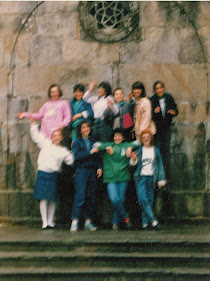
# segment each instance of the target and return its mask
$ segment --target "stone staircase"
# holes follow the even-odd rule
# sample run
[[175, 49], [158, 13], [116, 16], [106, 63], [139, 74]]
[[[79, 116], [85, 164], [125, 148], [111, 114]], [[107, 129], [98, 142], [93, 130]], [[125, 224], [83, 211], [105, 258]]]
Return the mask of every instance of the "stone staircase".
[[176, 280], [194, 280], [198, 281], [205, 280], [210, 280], [210, 271], [209, 267], [210, 257], [210, 239], [201, 239], [190, 236], [173, 234], [162, 231], [158, 232], [152, 231], [123, 231], [119, 232], [105, 231], [98, 231], [94, 233], [82, 231], [73, 234], [66, 230], [52, 230], [42, 231], [35, 229], [30, 238], [29, 231], [22, 235], [18, 233], [17, 238], [10, 239], [6, 237], [0, 241], [0, 280], [3, 281], [52, 281], [56, 280], [63, 281], [76, 281], [80, 280], [89, 281], [130, 281], [145, 280], [149, 281]]

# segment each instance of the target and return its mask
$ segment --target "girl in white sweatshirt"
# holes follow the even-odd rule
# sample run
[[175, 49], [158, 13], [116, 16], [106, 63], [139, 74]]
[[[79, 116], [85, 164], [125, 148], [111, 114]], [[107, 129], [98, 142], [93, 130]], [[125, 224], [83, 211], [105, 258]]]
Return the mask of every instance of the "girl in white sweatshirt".
[[57, 191], [58, 173], [60, 169], [63, 161], [70, 166], [73, 162], [73, 157], [72, 153], [65, 147], [61, 146], [61, 142], [63, 138], [62, 131], [60, 129], [53, 132], [52, 135], [51, 140], [48, 139], [39, 131], [38, 126], [32, 119], [30, 131], [32, 139], [37, 145], [41, 149], [39, 154], [37, 163], [38, 165], [38, 172], [34, 190], [33, 198], [39, 200], [40, 200], [40, 210], [42, 221], [42, 229], [53, 228], [56, 226], [53, 220], [55, 212], [57, 195]]

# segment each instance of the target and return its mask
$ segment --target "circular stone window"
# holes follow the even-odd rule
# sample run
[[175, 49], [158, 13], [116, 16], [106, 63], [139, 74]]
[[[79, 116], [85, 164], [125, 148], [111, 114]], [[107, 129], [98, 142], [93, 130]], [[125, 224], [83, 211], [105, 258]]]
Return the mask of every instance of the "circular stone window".
[[79, 12], [80, 22], [82, 27], [87, 34], [94, 39], [101, 42], [116, 42], [126, 38], [131, 34], [138, 25], [139, 21], [139, 3], [131, 1], [94, 1], [88, 2], [80, 2], [79, 7]]

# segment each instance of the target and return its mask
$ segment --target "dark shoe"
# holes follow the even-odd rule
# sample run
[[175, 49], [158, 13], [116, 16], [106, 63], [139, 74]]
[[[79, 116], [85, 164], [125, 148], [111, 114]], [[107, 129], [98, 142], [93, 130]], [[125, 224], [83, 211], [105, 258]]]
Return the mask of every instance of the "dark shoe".
[[161, 230], [161, 227], [159, 223], [153, 227], [153, 229], [158, 231]]
[[56, 225], [53, 226], [49, 225], [46, 227], [49, 229], [56, 229]]

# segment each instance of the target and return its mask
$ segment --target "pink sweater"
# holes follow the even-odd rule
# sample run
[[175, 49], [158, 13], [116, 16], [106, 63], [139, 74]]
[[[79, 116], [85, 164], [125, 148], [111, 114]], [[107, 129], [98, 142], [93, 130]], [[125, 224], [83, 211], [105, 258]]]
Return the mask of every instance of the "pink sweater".
[[30, 112], [26, 112], [24, 116], [24, 117], [29, 119], [32, 115], [35, 120], [43, 119], [42, 120], [41, 127], [40, 131], [49, 139], [51, 139], [51, 136], [53, 132], [57, 129], [61, 127], [66, 127], [69, 123], [71, 120], [71, 116], [72, 118], [71, 110], [68, 101], [59, 99], [55, 101], [51, 100], [46, 102], [37, 113], [31, 114]]

